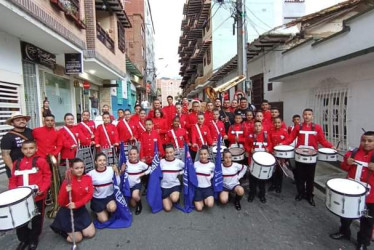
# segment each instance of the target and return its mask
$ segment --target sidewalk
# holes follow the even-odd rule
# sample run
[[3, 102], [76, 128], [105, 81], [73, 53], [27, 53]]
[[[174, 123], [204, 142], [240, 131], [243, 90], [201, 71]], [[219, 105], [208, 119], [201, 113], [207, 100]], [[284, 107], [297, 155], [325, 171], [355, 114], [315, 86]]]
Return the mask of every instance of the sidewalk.
[[340, 163], [334, 163], [336, 162], [330, 163], [326, 162], [318, 161], [315, 174], [315, 187], [324, 193], [325, 193], [326, 187], [326, 182], [331, 179], [336, 178], [346, 178], [347, 174], [347, 172], [343, 170], [339, 167]]

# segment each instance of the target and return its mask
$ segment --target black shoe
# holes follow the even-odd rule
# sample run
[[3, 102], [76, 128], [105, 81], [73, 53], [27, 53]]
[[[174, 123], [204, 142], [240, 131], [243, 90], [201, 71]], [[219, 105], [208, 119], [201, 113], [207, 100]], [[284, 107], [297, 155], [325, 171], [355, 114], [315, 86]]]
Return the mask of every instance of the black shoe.
[[261, 203], [266, 203], [266, 201], [267, 201], [265, 197], [263, 196], [264, 197], [259, 197]]
[[276, 190], [276, 186], [273, 184], [271, 184], [271, 185], [268, 189], [269, 192]]
[[281, 186], [277, 186], [275, 190], [276, 193], [281, 193], [282, 187]]
[[367, 246], [363, 244], [358, 244], [356, 249], [359, 250], [367, 250]]
[[307, 200], [310, 205], [315, 207], [316, 205], [314, 201], [313, 197], [309, 198]]
[[336, 233], [328, 235], [331, 236], [329, 237], [336, 240], [345, 239], [350, 240], [350, 236], [342, 233], [340, 232], [338, 232]]
[[23, 250], [27, 248], [28, 247], [28, 243], [27, 242], [23, 242], [21, 241], [18, 245], [16, 249], [17, 250]]
[[36, 250], [38, 245], [38, 242], [31, 242], [29, 245], [29, 246], [28, 250]]
[[248, 202], [253, 202], [253, 201], [255, 197], [254, 195], [249, 195], [247, 199]]
[[234, 205], [237, 211], [238, 209], [238, 211], [241, 210], [241, 206], [240, 201], [235, 201]]
[[298, 194], [295, 198], [296, 201], [300, 201], [305, 197], [301, 194]]
[[140, 200], [139, 202], [137, 202], [135, 210], [135, 215], [139, 215], [141, 213], [142, 209], [142, 204]]

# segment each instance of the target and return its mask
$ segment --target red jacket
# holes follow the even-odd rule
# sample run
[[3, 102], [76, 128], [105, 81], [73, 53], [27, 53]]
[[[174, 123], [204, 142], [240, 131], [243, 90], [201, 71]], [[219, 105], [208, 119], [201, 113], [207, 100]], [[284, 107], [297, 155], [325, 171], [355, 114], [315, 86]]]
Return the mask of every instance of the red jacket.
[[213, 111], [205, 111], [204, 116], [204, 125], [209, 126], [209, 125], [213, 119]]
[[[80, 144], [83, 146], [89, 146], [91, 145], [91, 141], [94, 141], [94, 139], [92, 139], [92, 135], [94, 136], [96, 130], [94, 121], [91, 120], [87, 122], [81, 122], [77, 124], [79, 134]], [[82, 123], [89, 127], [87, 129]]]
[[[269, 133], [270, 132], [273, 130], [275, 130], [275, 126], [273, 122], [271, 122], [270, 124], [270, 128], [269, 131], [270, 129]], [[287, 131], [287, 127], [285, 123], [285, 122], [282, 121], [281, 123], [281, 127], [282, 129], [286, 129]]]
[[130, 131], [126, 125], [124, 120], [122, 119], [118, 122], [117, 126], [117, 130], [119, 139], [119, 141], [127, 143], [128, 143], [133, 135], [134, 139], [138, 137], [137, 132], [138, 132], [137, 129], [136, 124], [130, 120], [131, 121], [127, 121], [127, 123], [131, 130], [131, 133]]
[[166, 140], [165, 138], [166, 134], [168, 131], [170, 126], [167, 125], [167, 120], [163, 118], [152, 118], [154, 125], [153, 129], [159, 134], [161, 141], [162, 144], [165, 144]]
[[157, 140], [159, 153], [160, 157], [164, 156], [164, 151], [162, 143], [158, 133], [154, 130], [150, 131], [152, 132], [145, 132], [141, 135], [139, 140], [140, 144], [140, 159], [145, 162], [149, 165], [151, 164], [154, 156], [154, 140]]
[[38, 148], [37, 155], [42, 156], [40, 157], [46, 158], [46, 156], [50, 154], [55, 156], [56, 158], [59, 153], [59, 150], [61, 150], [57, 147], [58, 143], [58, 132], [54, 129], [56, 128], [49, 128], [45, 126], [33, 129], [32, 134], [36, 143]]
[[[175, 147], [173, 148], [177, 148], [176, 145], [175, 140], [176, 139], [177, 142], [179, 147], [183, 149], [184, 145], [184, 143], [189, 143], [189, 140], [188, 135], [185, 129], [183, 128], [176, 128], [178, 129], [174, 129], [168, 131], [166, 137], [166, 143], [171, 144]], [[174, 138], [172, 131], [173, 130], [175, 135], [175, 139]]]
[[265, 110], [267, 111], [262, 111], [264, 119], [264, 123], [265, 122], [269, 124], [270, 124], [272, 123], [271, 112], [270, 110]]
[[183, 104], [182, 107], [182, 113], [188, 115], [189, 111], [188, 104], [187, 105]]
[[138, 120], [140, 121], [135, 124], [137, 133], [136, 132], [137, 136], [137, 140], [139, 140], [140, 136], [141, 138], [142, 133], [146, 131], [145, 126], [145, 121]]
[[[46, 160], [42, 157], [39, 157], [36, 161], [36, 167], [39, 169], [36, 173], [28, 175], [29, 185], [37, 185], [39, 189], [42, 193], [41, 195], [36, 195], [34, 198], [35, 202], [43, 199], [47, 196], [47, 192], [50, 186], [51, 182], [51, 174], [50, 167]], [[23, 175], [14, 175], [17, 161], [13, 162], [12, 175], [9, 180], [9, 189], [13, 189], [24, 185], [23, 180]], [[38, 157], [35, 155], [29, 158], [27, 157], [22, 157], [18, 170], [22, 171], [23, 170], [31, 170], [33, 166], [32, 165], [33, 158]]]
[[187, 123], [187, 116], [186, 114], [182, 114], [177, 116], [180, 118], [180, 124], [181, 128], [187, 129], [186, 125]]
[[[118, 134], [116, 126], [113, 126], [115, 125], [108, 123], [110, 124], [102, 124], [97, 127], [95, 135], [95, 141], [96, 145], [100, 145], [101, 148], [108, 148], [114, 144], [119, 142]], [[106, 136], [104, 131], [103, 126], [105, 126], [110, 142], [108, 140]]]
[[[209, 124], [208, 126], [210, 130], [210, 133], [214, 142], [218, 140], [218, 135], [221, 134], [221, 140], [223, 140], [223, 138], [226, 134], [225, 131], [225, 127], [223, 122], [218, 120], [216, 123], [213, 119]], [[218, 132], [217, 130], [218, 128]]]
[[246, 136], [254, 132], [254, 122], [253, 120], [251, 121], [245, 121], [241, 124], [243, 124], [245, 128], [245, 136]]
[[244, 144], [245, 142], [245, 127], [242, 123], [240, 124], [234, 124], [229, 127], [228, 134], [228, 138], [230, 145], [235, 144], [236, 144], [236, 134], [235, 132], [237, 131], [241, 134], [238, 134], [238, 143], [240, 144]]
[[[197, 151], [202, 145], [206, 145], [211, 146], [213, 143], [212, 136], [211, 136], [209, 128], [205, 125], [201, 125], [199, 126], [202, 138], [200, 136], [200, 135], [196, 127], [197, 126], [193, 126], [191, 130], [191, 143], [193, 144], [197, 144], [199, 148], [193, 147], [190, 148], [194, 151]], [[202, 140], [202, 139], [204, 140], [204, 144]]]
[[[76, 154], [77, 147], [73, 148], [70, 148], [74, 145], [78, 146], [78, 142], [79, 132], [77, 126], [66, 126], [61, 128], [58, 132], [58, 148], [61, 148], [61, 159], [71, 159], [75, 158]], [[72, 134], [71, 134], [67, 131], [65, 127], [70, 130]]]
[[287, 131], [287, 129], [283, 128], [279, 128], [281, 129], [275, 129], [270, 132], [270, 136], [272, 145], [275, 146], [276, 146], [283, 142], [289, 135]]
[[172, 121], [173, 119], [176, 115], [177, 111], [175, 105], [170, 105], [163, 107], [162, 110], [167, 123], [167, 128], [170, 129], [172, 125]]
[[[267, 152], [271, 153], [273, 148], [272, 145], [270, 136], [268, 132], [263, 130], [261, 132], [257, 134], [256, 133], [248, 134], [250, 135], [246, 138], [245, 149], [250, 155], [252, 151], [252, 149], [254, 149], [265, 148]], [[257, 143], [264, 143], [262, 146], [258, 145], [254, 145]]]
[[[282, 143], [287, 145], [291, 144], [297, 137], [297, 143], [296, 148], [297, 148], [301, 145], [310, 146], [311, 146], [316, 150], [318, 150], [318, 144], [320, 144], [325, 147], [328, 148], [334, 147], [333, 146], [330, 142], [326, 140], [322, 129], [320, 125], [311, 123], [312, 124], [307, 124], [305, 123], [301, 124], [302, 128], [300, 130], [300, 125], [297, 125], [291, 133], [289, 137]], [[300, 131], [309, 131], [313, 133], [314, 134], [309, 134], [308, 139], [308, 145], [307, 145], [306, 141], [306, 137], [304, 133], [300, 133]], [[314, 127], [314, 132], [313, 129], [313, 125]]]
[[133, 114], [130, 119], [130, 122], [134, 123], [132, 124], [137, 124], [140, 120], [139, 114]]
[[187, 115], [186, 123], [186, 127], [188, 132], [192, 132], [191, 130], [194, 125], [197, 124], [198, 119], [197, 118], [197, 113], [193, 112], [192, 112], [191, 113]]
[[[370, 172], [367, 166], [367, 165], [371, 160], [374, 150], [370, 151], [371, 152], [366, 152], [360, 147], [354, 157], [355, 160], [360, 162], [366, 165], [366, 167], [362, 167], [362, 169], [358, 176], [356, 176], [357, 165], [348, 165], [347, 163], [347, 159], [351, 156], [352, 152], [353, 151], [349, 151], [344, 155], [344, 160], [341, 164], [341, 168], [347, 171], [348, 171], [347, 179], [348, 178], [360, 180], [363, 184], [365, 186], [367, 182], [371, 187], [370, 192], [368, 196], [366, 196], [366, 203], [374, 203], [374, 174]], [[368, 180], [368, 174], [370, 175]]]
[[[84, 206], [92, 199], [93, 195], [93, 186], [91, 177], [88, 175], [83, 175], [79, 181], [78, 180], [76, 176], [72, 175], [71, 179], [72, 195], [72, 200], [75, 204], [76, 209]], [[66, 192], [66, 187], [67, 183], [65, 179], [62, 184], [59, 191], [58, 198], [58, 204], [62, 207], [67, 207], [69, 203], [69, 196], [67, 190]], [[70, 216], [69, 218], [65, 218], [70, 220]]]

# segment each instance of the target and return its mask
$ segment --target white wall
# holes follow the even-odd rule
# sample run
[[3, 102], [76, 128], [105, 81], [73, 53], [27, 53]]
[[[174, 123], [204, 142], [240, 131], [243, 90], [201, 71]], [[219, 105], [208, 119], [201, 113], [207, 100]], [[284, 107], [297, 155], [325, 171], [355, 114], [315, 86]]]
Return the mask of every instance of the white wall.
[[9, 82], [19, 84], [23, 84], [22, 69], [22, 61], [20, 43], [19, 39], [4, 32], [0, 31], [0, 53], [1, 57], [0, 64], [0, 81]]

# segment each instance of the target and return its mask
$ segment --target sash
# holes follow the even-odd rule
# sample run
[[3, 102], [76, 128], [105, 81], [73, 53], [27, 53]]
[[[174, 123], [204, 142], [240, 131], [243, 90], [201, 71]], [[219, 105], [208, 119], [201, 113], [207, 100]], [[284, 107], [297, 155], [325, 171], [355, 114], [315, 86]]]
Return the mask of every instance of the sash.
[[144, 127], [140, 121], [139, 122], [140, 127], [144, 130], [142, 131], [146, 131], [145, 127]]
[[123, 119], [123, 121], [127, 128], [130, 133], [131, 137], [133, 137], [133, 133], [129, 125], [125, 119]]
[[89, 126], [83, 122], [80, 123], [88, 130], [92, 137], [93, 133]]
[[217, 136], [218, 134], [219, 136], [220, 132], [217, 125], [213, 120], [212, 122], [217, 132]]
[[70, 129], [65, 126], [62, 127], [68, 132], [68, 133], [74, 141], [76, 145], [77, 143], [78, 145], [78, 143], [75, 136], [74, 135], [71, 131]]
[[178, 151], [180, 151], [179, 144], [178, 146], [178, 141], [175, 133], [173, 129], [171, 129], [171, 132], [176, 145]]
[[107, 140], [111, 148], [112, 145], [109, 137], [106, 129], [104, 124], [102, 124], [103, 130], [105, 134]]
[[205, 142], [201, 133], [201, 131], [198, 125], [199, 124], [195, 124], [195, 126], [198, 132], [200, 138], [202, 142], [202, 145], [205, 145]]
[[[361, 179], [362, 171], [364, 167], [368, 167], [368, 163], [366, 162], [359, 161], [355, 160], [357, 162], [356, 165], [356, 169], [355, 178], [353, 178], [357, 181], [361, 182]], [[358, 163], [360, 164], [357, 164]]]

